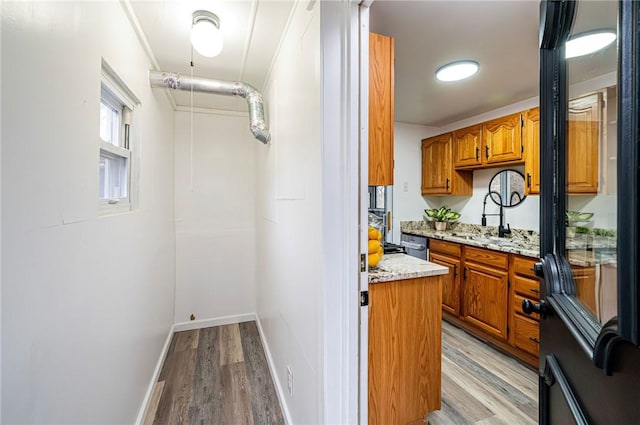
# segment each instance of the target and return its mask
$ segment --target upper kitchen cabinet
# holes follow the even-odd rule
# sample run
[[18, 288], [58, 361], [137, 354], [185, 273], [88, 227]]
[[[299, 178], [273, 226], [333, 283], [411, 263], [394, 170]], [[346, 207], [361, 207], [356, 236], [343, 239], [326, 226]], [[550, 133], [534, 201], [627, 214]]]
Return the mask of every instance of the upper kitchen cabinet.
[[486, 168], [523, 163], [522, 123], [521, 112], [454, 131], [453, 135], [454, 167], [458, 169], [467, 169]]
[[378, 34], [370, 33], [369, 40], [369, 143], [368, 147], [369, 175], [369, 186], [393, 185], [394, 169], [394, 39]]
[[481, 152], [482, 146], [482, 138], [483, 128], [482, 124], [476, 125], [459, 130], [454, 131], [453, 136], [454, 164], [456, 168], [471, 166], [478, 166], [482, 164]]
[[[567, 194], [597, 194], [598, 190], [599, 168], [599, 151], [603, 97], [602, 92], [597, 92], [573, 99], [569, 101], [567, 151]], [[540, 194], [540, 141], [539, 108], [535, 108], [522, 113], [524, 122], [522, 135], [525, 152], [525, 187], [527, 195]]]
[[452, 132], [422, 140], [422, 195], [471, 195], [472, 191], [472, 175], [471, 171], [456, 171], [453, 166], [452, 143]]
[[518, 162], [522, 161], [523, 148], [521, 134], [522, 122], [521, 113], [517, 113], [483, 123], [483, 162], [487, 164], [497, 164]]
[[540, 194], [540, 117], [539, 108], [534, 108], [527, 111], [523, 112], [523, 125], [522, 136], [525, 153], [525, 195]]
[[599, 143], [600, 139], [602, 92], [598, 92], [569, 100], [567, 131], [569, 135], [567, 139], [567, 192], [577, 194], [596, 194], [598, 190]]

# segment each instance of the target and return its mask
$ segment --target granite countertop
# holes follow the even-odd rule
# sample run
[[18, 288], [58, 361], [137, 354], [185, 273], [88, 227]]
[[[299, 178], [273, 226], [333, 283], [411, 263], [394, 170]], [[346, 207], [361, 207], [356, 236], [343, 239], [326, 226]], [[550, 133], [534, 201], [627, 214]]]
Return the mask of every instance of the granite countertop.
[[485, 227], [461, 223], [457, 223], [449, 230], [441, 231], [437, 231], [430, 227], [428, 223], [424, 222], [401, 222], [401, 232], [408, 233], [482, 248], [491, 249], [497, 251], [516, 254], [534, 258], [539, 258], [539, 237], [536, 232], [527, 230], [512, 229], [511, 237], [497, 238], [497, 229], [494, 225]]
[[385, 254], [376, 267], [369, 269], [368, 274], [369, 283], [376, 283], [400, 280], [448, 274], [449, 269], [445, 267], [414, 257], [404, 254]]

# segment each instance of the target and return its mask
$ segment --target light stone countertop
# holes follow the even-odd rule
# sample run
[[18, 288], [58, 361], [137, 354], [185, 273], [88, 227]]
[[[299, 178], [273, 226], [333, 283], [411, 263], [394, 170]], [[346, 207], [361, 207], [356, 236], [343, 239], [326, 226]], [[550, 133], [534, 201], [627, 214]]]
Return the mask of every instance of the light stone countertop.
[[445, 267], [414, 257], [404, 254], [385, 254], [375, 268], [370, 268], [368, 272], [368, 279], [370, 284], [384, 282], [424, 277], [442, 275], [447, 274], [449, 270]]

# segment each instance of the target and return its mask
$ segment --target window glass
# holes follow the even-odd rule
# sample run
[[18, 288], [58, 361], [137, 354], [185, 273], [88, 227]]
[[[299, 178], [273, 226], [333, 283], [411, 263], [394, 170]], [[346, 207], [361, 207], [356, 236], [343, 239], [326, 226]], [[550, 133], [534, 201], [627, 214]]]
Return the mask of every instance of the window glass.
[[[576, 16], [567, 45], [567, 71], [569, 103], [567, 112], [566, 181], [567, 197], [565, 255], [572, 269], [574, 285], [568, 291], [594, 319], [602, 323], [617, 315], [617, 258], [616, 254], [617, 208], [617, 46], [615, 41], [600, 50], [584, 55], [571, 57], [569, 45], [581, 36], [588, 35], [604, 30], [617, 35], [617, 2], [578, 2]], [[585, 46], [592, 46], [595, 42], [591, 40]]]

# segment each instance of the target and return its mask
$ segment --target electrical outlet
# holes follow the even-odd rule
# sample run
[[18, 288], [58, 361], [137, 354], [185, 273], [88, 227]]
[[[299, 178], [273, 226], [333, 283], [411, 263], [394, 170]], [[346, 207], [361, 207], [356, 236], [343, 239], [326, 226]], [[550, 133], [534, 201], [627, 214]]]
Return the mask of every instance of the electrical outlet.
[[290, 365], [287, 365], [287, 385], [290, 396], [293, 397], [293, 373], [292, 369]]

